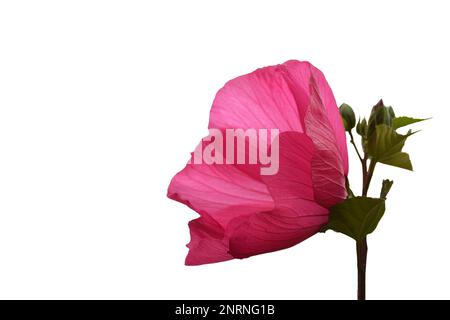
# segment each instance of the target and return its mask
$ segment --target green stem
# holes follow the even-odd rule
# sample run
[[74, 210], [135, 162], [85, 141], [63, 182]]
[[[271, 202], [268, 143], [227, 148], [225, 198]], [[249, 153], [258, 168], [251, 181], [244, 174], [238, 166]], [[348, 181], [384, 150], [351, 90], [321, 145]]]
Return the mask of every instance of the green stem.
[[373, 176], [376, 164], [376, 162], [372, 160], [371, 159], [369, 167], [367, 171], [365, 179], [363, 177], [363, 189], [362, 193], [363, 196], [367, 196], [370, 184], [371, 181]]
[[358, 281], [358, 289], [357, 294], [358, 300], [365, 300], [366, 282], [366, 271], [367, 253], [368, 249], [366, 236], [364, 238], [356, 243], [357, 259]]
[[367, 196], [366, 186], [367, 182], [368, 173], [367, 170], [367, 155], [365, 155], [363, 160], [362, 161], [362, 196]]
[[354, 148], [357, 154], [359, 159], [360, 159], [361, 163], [363, 162], [363, 158], [362, 158], [360, 153], [355, 143], [351, 129], [350, 131], [347, 132], [349, 132], [350, 140], [350, 141]]
[[[358, 285], [357, 296], [358, 300], [366, 300], [366, 275], [367, 253], [368, 252], [367, 237], [364, 238], [356, 242], [357, 264], [357, 269]], [[374, 172], [376, 164], [376, 161], [370, 160], [369, 168], [367, 165], [369, 160], [368, 154], [364, 152], [364, 157], [362, 157], [355, 143], [351, 130], [349, 131], [350, 141], [354, 148], [361, 163], [362, 167], [362, 196], [367, 197], [368, 192], [369, 188]], [[350, 197], [354, 196], [350, 188], [349, 183], [346, 177], [346, 187]]]
[[[366, 284], [366, 272], [367, 256], [368, 248], [367, 241], [367, 237], [365, 237], [361, 240], [357, 241], [356, 246], [357, 255], [358, 285], [358, 289], [357, 294], [358, 300], [365, 300]], [[363, 179], [363, 185], [362, 194], [365, 198], [367, 196], [370, 184], [375, 170], [376, 162], [372, 160], [370, 161], [369, 168], [367, 168], [368, 155], [366, 153], [361, 162], [362, 163]]]

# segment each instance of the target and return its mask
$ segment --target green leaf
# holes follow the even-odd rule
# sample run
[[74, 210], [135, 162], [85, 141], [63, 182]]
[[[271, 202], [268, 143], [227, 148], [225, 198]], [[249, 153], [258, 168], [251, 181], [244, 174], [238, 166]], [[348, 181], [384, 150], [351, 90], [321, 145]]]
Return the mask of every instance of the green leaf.
[[393, 120], [393, 128], [396, 129], [415, 123], [427, 120], [429, 120], [429, 118], [423, 119], [414, 118], [402, 116], [403, 117], [398, 117]]
[[363, 239], [364, 237], [373, 232], [376, 228], [385, 211], [385, 201], [382, 199], [363, 197], [357, 197], [353, 198], [350, 198], [339, 204], [331, 208], [330, 213], [329, 221], [327, 225], [323, 227], [321, 231], [331, 230], [342, 233], [358, 241]]
[[412, 163], [411, 162], [408, 154], [404, 152], [400, 152], [395, 154], [390, 157], [386, 158], [382, 161], [379, 161], [385, 164], [401, 168], [408, 170], [413, 171]]
[[386, 179], [382, 181], [382, 186], [380, 194], [380, 198], [386, 200], [388, 194], [393, 184], [393, 181], [391, 180]]
[[375, 134], [369, 139], [368, 146], [368, 153], [374, 161], [410, 170], [412, 170], [412, 165], [408, 154], [403, 152], [402, 149], [407, 138], [414, 133], [410, 131], [405, 135], [398, 134], [394, 129], [386, 125], [383, 124], [376, 126]]

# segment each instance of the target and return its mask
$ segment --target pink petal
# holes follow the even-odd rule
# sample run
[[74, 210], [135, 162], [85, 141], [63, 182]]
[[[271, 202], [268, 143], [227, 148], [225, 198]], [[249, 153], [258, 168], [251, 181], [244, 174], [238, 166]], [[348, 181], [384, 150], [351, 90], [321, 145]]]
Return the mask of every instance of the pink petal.
[[284, 132], [279, 135], [279, 169], [277, 174], [273, 175], [263, 175], [259, 178], [266, 184], [271, 195], [275, 201], [283, 200], [302, 199], [314, 201], [314, 195], [311, 164], [314, 154], [314, 146], [311, 139], [304, 134], [295, 132]]
[[220, 262], [232, 259], [234, 258], [227, 252], [229, 251], [227, 242], [224, 238], [224, 229], [213, 219], [206, 214], [203, 215], [203, 216], [190, 222], [189, 225], [191, 237], [191, 242], [186, 246], [190, 249], [185, 261], [185, 265], [198, 265], [202, 264]]
[[329, 121], [315, 86], [312, 86], [311, 91], [310, 105], [305, 116], [305, 125], [307, 129], [308, 135], [314, 142], [315, 150], [312, 162], [312, 176], [316, 201], [323, 206], [329, 208], [340, 202], [346, 198], [345, 175], [345, 166], [340, 155], [332, 127], [328, 125]]
[[322, 73], [307, 62], [289, 61], [282, 65], [259, 69], [252, 73], [230, 81], [217, 94], [211, 110], [209, 127], [224, 130], [228, 128], [257, 129], [280, 129], [280, 162], [278, 174], [271, 176], [260, 176], [260, 165], [224, 165], [190, 164], [173, 178], [168, 191], [168, 197], [186, 204], [199, 213], [201, 217], [190, 222], [191, 238], [186, 264], [199, 264], [216, 262], [284, 249], [300, 242], [317, 232], [328, 219], [328, 208], [346, 198], [345, 179], [348, 169], [345, 133], [333, 95]]
[[169, 198], [176, 200], [187, 205], [200, 214], [201, 217], [189, 223], [191, 234], [191, 241], [188, 245], [190, 250], [186, 260], [186, 265], [196, 265], [224, 261], [233, 258], [229, 253], [229, 240], [224, 230], [229, 228], [229, 222], [238, 218], [246, 217], [257, 212], [273, 210], [274, 202], [265, 184], [249, 175], [243, 170], [245, 166], [240, 169], [234, 165], [225, 165], [189, 164], [173, 178], [168, 191]]
[[303, 134], [292, 132], [285, 132], [280, 135], [280, 169], [277, 175], [269, 176], [261, 176], [262, 180], [266, 183], [275, 203], [275, 209], [269, 212], [260, 212], [241, 218], [239, 222], [233, 221], [236, 226], [230, 234], [230, 252], [234, 257], [243, 258], [253, 255], [279, 250], [290, 247], [306, 239], [317, 232], [328, 220], [328, 210], [317, 203], [314, 199], [311, 162], [313, 158], [314, 148], [310, 138]]
[[228, 82], [223, 88], [219, 90], [216, 96], [211, 110], [209, 128], [216, 128], [220, 129], [233, 128], [252, 128], [256, 129], [263, 128], [269, 129], [274, 128], [282, 131], [294, 131], [303, 132], [296, 102], [282, 73], [277, 71], [280, 66], [272, 66], [259, 69], [249, 74], [234, 79]]
[[200, 214], [207, 213], [213, 219], [224, 226], [232, 219], [236, 217], [261, 211], [273, 209], [273, 200], [265, 184], [260, 181], [255, 179], [234, 165], [204, 164], [188, 164], [185, 168], [175, 176], [172, 180], [168, 190], [168, 197], [183, 203], [187, 205]]
[[271, 252], [287, 248], [297, 244], [318, 232], [323, 225], [327, 223], [328, 219], [328, 210], [311, 201], [300, 200], [302, 201], [293, 202], [289, 205], [284, 205], [280, 204], [278, 209], [268, 212], [263, 212], [252, 215], [243, 221], [233, 232], [230, 238], [230, 253], [233, 257], [240, 258], [244, 258], [259, 254]]
[[188, 205], [200, 214], [201, 218], [190, 221], [191, 241], [188, 246], [190, 250], [185, 264], [194, 265], [224, 261], [233, 258], [243, 258], [248, 256], [287, 248], [304, 240], [316, 232], [327, 220], [328, 210], [315, 202], [311, 170], [314, 147], [310, 138], [301, 133], [285, 132], [280, 135], [280, 157], [279, 170], [276, 175], [255, 177], [246, 173], [247, 166], [223, 165], [189, 164], [186, 168], [174, 177], [169, 188], [168, 196]]
[[[325, 77], [321, 71], [308, 62], [302, 62], [294, 60], [289, 60], [282, 65], [286, 68], [287, 79], [299, 107], [299, 112], [302, 118], [305, 118], [312, 99], [316, 99], [315, 105], [319, 108], [323, 108], [322, 112], [328, 120], [321, 123], [322, 126], [332, 128], [329, 132], [331, 143], [335, 144], [340, 155], [340, 159], [343, 165], [344, 175], [348, 175], [348, 155], [345, 132], [336, 102], [332, 91]], [[315, 97], [310, 97], [315, 94]]]

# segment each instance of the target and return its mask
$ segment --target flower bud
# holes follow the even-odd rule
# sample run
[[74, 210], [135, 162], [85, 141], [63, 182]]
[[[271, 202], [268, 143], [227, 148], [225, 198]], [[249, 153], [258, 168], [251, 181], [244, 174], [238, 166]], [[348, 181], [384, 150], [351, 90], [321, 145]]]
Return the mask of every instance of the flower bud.
[[395, 114], [393, 108], [389, 106], [385, 106], [381, 99], [372, 109], [370, 117], [368, 123], [368, 137], [370, 137], [375, 131], [376, 126], [382, 124], [392, 127], [393, 121]]
[[367, 121], [364, 117], [362, 120], [359, 120], [356, 126], [356, 131], [360, 136], [365, 137], [366, 137], [367, 133]]
[[344, 124], [344, 127], [346, 131], [350, 131], [355, 127], [356, 121], [355, 115], [353, 110], [352, 109], [348, 104], [344, 103], [339, 107], [340, 114]]

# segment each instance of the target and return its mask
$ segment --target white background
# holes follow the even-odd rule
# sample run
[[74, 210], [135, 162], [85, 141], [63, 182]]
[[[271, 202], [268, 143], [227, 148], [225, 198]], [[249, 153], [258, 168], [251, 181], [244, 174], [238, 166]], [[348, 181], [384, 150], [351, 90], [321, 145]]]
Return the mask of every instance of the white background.
[[[216, 92], [227, 80], [266, 65], [281, 63], [289, 59], [309, 60], [325, 73], [339, 104], [345, 101], [366, 115], [381, 96], [400, 115], [434, 118], [417, 126], [422, 132], [410, 138], [405, 148], [411, 155], [415, 173], [379, 165], [371, 192], [378, 193], [380, 179], [389, 177], [395, 180], [387, 205], [388, 209], [376, 232], [369, 237], [367, 297], [371, 299], [450, 298], [450, 285], [448, 160], [450, 48], [448, 38], [450, 6], [448, 1], [309, 1], [80, 1], [2, 1], [0, 5], [0, 298], [155, 298], [354, 299], [356, 294], [356, 266], [354, 241], [334, 232], [317, 235], [293, 248], [244, 260], [197, 267], [183, 266], [189, 236], [187, 222], [197, 215], [181, 204], [166, 199], [166, 190], [172, 176], [183, 167], [195, 145], [206, 133], [210, 105]], [[355, 189], [359, 189], [360, 169], [352, 153], [350, 178]]]

